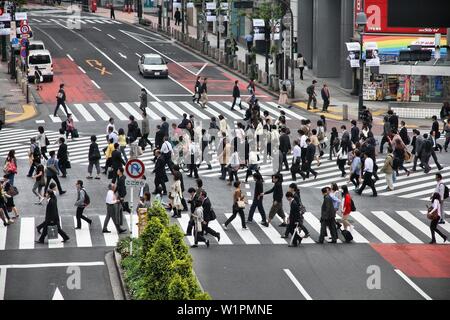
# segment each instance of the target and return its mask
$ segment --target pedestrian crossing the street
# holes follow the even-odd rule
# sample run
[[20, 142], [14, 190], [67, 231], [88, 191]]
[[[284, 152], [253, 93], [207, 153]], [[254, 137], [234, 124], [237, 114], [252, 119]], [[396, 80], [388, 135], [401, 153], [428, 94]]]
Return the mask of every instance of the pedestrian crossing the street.
[[100, 18], [94, 18], [96, 19], [84, 17], [78, 18], [69, 18], [71, 17], [63, 18], [60, 17], [56, 18], [49, 18], [45, 17], [33, 18], [35, 17], [29, 19], [29, 22], [33, 25], [47, 25], [60, 24], [65, 25], [69, 19], [73, 23], [80, 23], [83, 27], [87, 27], [90, 25], [98, 24], [101, 25], [122, 25], [123, 23], [118, 21]]
[[[450, 184], [449, 172], [450, 167], [445, 167], [441, 170], [437, 171], [436, 166], [433, 162], [431, 165], [432, 171], [426, 174], [421, 170], [412, 173], [408, 176], [402, 172], [394, 184], [394, 191], [386, 191], [387, 184], [382, 173], [377, 174], [380, 179], [375, 183], [379, 196], [394, 196], [406, 199], [417, 199], [428, 201], [436, 185], [434, 172], [440, 172], [444, 175], [444, 183]], [[329, 186], [333, 182], [339, 185], [348, 184], [352, 190], [353, 186], [348, 180], [348, 176], [342, 177], [335, 160], [328, 160], [325, 153], [319, 167], [315, 162], [312, 167], [318, 172], [317, 180], [312, 177], [303, 181], [299, 175], [296, 182], [301, 189], [309, 187], [320, 189], [325, 186]], [[5, 158], [10, 149], [15, 149], [17, 158], [27, 160], [28, 156], [30, 138], [36, 136], [37, 131], [24, 129], [4, 128], [0, 133], [0, 158]], [[88, 165], [88, 157], [90, 142], [90, 136], [84, 136], [81, 131], [80, 138], [74, 140], [68, 139], [69, 158], [72, 164]], [[204, 162], [197, 171], [202, 178], [219, 178], [221, 174], [221, 168], [215, 152], [212, 148], [209, 152], [211, 156], [211, 165], [212, 169], [208, 169]], [[277, 169], [270, 160], [266, 164], [259, 160], [260, 172], [269, 186], [271, 183], [271, 176]], [[144, 162], [148, 174], [154, 170], [153, 154], [148, 147], [140, 158]], [[52, 144], [48, 147], [48, 151], [59, 149], [56, 141], [59, 137], [59, 133], [51, 131], [46, 131], [47, 136]], [[283, 178], [283, 185], [287, 186], [293, 182], [290, 171], [281, 171]], [[107, 146], [106, 140], [100, 134], [97, 141], [100, 151]], [[246, 176], [246, 169], [241, 169], [238, 173], [239, 179], [244, 180]], [[371, 190], [367, 187], [363, 192], [363, 196], [371, 196]], [[384, 158], [377, 158], [377, 164], [381, 168], [384, 162]], [[412, 169], [412, 163], [405, 163], [405, 168]], [[103, 156], [99, 164], [105, 165], [105, 160]], [[292, 164], [292, 156], [288, 155], [288, 162]], [[129, 148], [125, 149], [129, 157]]]
[[[194, 115], [195, 119], [200, 120], [210, 120], [212, 116], [217, 118], [221, 113], [228, 121], [238, 121], [243, 119], [245, 115], [245, 110], [231, 110], [231, 102], [221, 101], [211, 101], [207, 103], [207, 108], [202, 108], [198, 105], [192, 102], [182, 101], [167, 101], [161, 102], [151, 101], [146, 109], [149, 120], [160, 120], [164, 115], [168, 121], [182, 119], [182, 114]], [[127, 121], [129, 116], [133, 115], [136, 120], [142, 120], [142, 113], [139, 108], [140, 102], [120, 102], [116, 103], [108, 102], [103, 103], [68, 104], [68, 112], [72, 114], [74, 122], [86, 122], [107, 121], [111, 117], [118, 120]], [[277, 118], [280, 116], [280, 110], [275, 102], [264, 102], [260, 104], [262, 112], [267, 110], [272, 117]], [[60, 108], [59, 115], [55, 118], [52, 113], [45, 119], [40, 119], [37, 121], [49, 121], [54, 123], [58, 123], [65, 119], [66, 114], [62, 108]], [[306, 118], [288, 109], [282, 109], [286, 114], [286, 119], [296, 121], [305, 119]], [[243, 106], [248, 108], [247, 104], [242, 102]]]
[[[44, 244], [34, 243], [40, 236], [36, 230], [37, 225], [42, 222], [40, 218], [30, 217], [21, 217], [13, 224], [7, 227], [0, 226], [0, 250], [14, 250], [49, 249], [99, 247], [114, 247], [122, 236], [130, 236], [129, 231], [119, 236], [111, 220], [108, 226], [111, 233], [102, 233], [102, 228], [106, 215], [90, 216], [94, 220], [90, 226], [83, 220], [81, 229], [74, 229], [76, 222], [75, 217], [64, 215], [61, 219], [61, 227], [71, 239], [67, 242], [63, 243], [61, 238], [53, 240], [46, 240]], [[426, 211], [392, 211], [388, 212], [380, 210], [367, 212], [352, 212], [350, 220], [353, 225], [351, 232], [354, 238], [353, 243], [359, 244], [368, 243], [401, 244], [425, 244], [431, 241], [429, 221], [426, 217]], [[218, 219], [213, 221], [208, 225], [214, 230], [220, 233], [220, 242], [210, 235], [206, 236], [210, 241], [212, 245], [287, 245], [290, 241], [290, 237], [286, 239], [281, 237], [285, 232], [285, 227], [279, 227], [280, 219], [275, 219], [268, 228], [262, 225], [255, 219], [253, 223], [247, 223], [247, 230], [242, 228], [239, 216], [231, 222], [225, 231], [222, 225], [231, 213], [218, 214]], [[320, 212], [308, 212], [304, 216], [304, 224], [310, 233], [310, 237], [303, 239], [302, 244], [307, 245], [315, 244], [318, 239], [320, 231]], [[129, 230], [133, 223], [133, 237], [137, 236], [137, 215], [133, 214], [132, 223], [130, 215], [126, 213], [124, 223]], [[187, 229], [190, 215], [183, 213], [181, 217], [176, 220], [184, 233]], [[450, 238], [450, 223], [437, 226]], [[188, 245], [194, 244], [194, 236], [186, 236]], [[450, 244], [445, 242], [437, 235], [436, 239], [438, 244]], [[248, 207], [244, 213], [248, 214]], [[449, 217], [449, 211], [445, 215]], [[337, 243], [343, 243], [339, 239]]]

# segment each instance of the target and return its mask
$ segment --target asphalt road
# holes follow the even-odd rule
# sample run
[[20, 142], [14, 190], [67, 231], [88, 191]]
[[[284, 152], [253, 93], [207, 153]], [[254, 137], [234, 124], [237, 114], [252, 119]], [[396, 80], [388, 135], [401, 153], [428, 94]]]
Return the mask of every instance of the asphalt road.
[[[426, 219], [420, 211], [425, 209], [424, 195], [404, 199], [400, 191], [398, 195], [354, 197], [357, 208], [363, 217], [354, 218], [357, 231], [363, 241], [348, 245], [342, 244], [321, 246], [304, 242], [299, 249], [288, 248], [279, 237], [284, 231], [276, 217], [270, 232], [256, 225], [260, 220], [258, 212], [246, 235], [235, 225], [227, 232], [220, 230], [222, 236], [221, 245], [212, 239], [210, 248], [201, 247], [191, 251], [194, 257], [196, 274], [204, 288], [215, 299], [345, 299], [425, 299], [420, 293], [394, 270], [406, 270], [406, 258], [394, 262], [371, 245], [379, 244], [392, 251], [391, 245], [416, 243], [416, 252], [425, 252], [418, 264], [428, 271], [419, 276], [411, 275], [406, 271], [407, 277], [432, 299], [450, 299], [449, 277], [444, 271], [449, 269], [449, 263], [436, 258], [438, 254], [448, 261], [449, 251], [435, 252], [428, 247], [429, 235]], [[70, 106], [81, 104], [86, 107], [91, 103], [111, 103], [117, 106], [122, 102], [132, 103], [137, 100], [141, 85], [146, 88], [155, 96], [149, 96], [150, 100], [189, 102], [196, 72], [211, 78], [210, 93], [218, 101], [229, 100], [234, 77], [218, 67], [189, 52], [168, 40], [138, 27], [126, 24], [82, 24], [82, 31], [72, 31], [63, 27], [59, 15], [46, 14], [32, 17], [41, 21], [33, 25], [36, 38], [44, 40], [55, 61], [55, 80], [53, 84], [46, 83], [41, 96], [45, 103], [38, 105], [39, 115], [34, 119], [11, 127], [0, 143], [1, 158], [12, 147], [20, 149], [21, 156], [25, 155], [28, 138], [38, 125], [37, 120], [54, 136], [60, 124], [49, 120], [57, 87], [60, 82], [65, 82]], [[106, 121], [86, 121], [78, 114], [80, 121], [75, 124], [82, 135], [80, 139], [69, 144], [73, 164], [67, 179], [61, 179], [67, 194], [57, 198], [63, 227], [72, 239], [61, 248], [50, 248], [46, 245], [25, 249], [28, 240], [35, 238], [34, 226], [42, 220], [45, 208], [34, 205], [35, 199], [31, 195], [31, 181], [26, 177], [27, 161], [21, 158], [16, 179], [20, 194], [15, 198], [22, 218], [33, 218], [22, 225], [22, 221], [9, 227], [6, 234], [0, 226], [0, 265], [82, 262], [98, 262], [104, 260], [104, 253], [118, 237], [105, 237], [101, 232], [102, 218], [105, 214], [106, 179], [89, 181], [86, 186], [91, 198], [91, 205], [85, 213], [94, 220], [91, 230], [78, 235], [74, 229], [75, 183], [77, 179], [85, 180], [86, 172], [85, 158], [89, 135], [96, 134], [104, 140]], [[104, 265], [80, 266], [83, 276], [81, 290], [67, 290], [67, 267], [7, 268], [4, 299], [52, 299], [57, 287], [64, 299], [113, 299], [108, 277]], [[319, 217], [322, 200], [319, 187], [321, 183], [328, 185], [337, 167], [333, 164], [323, 164], [317, 182], [309, 180], [304, 183], [299, 181], [303, 203], [311, 215], [307, 225], [315, 241], [318, 237], [314, 217]], [[217, 214], [217, 225], [224, 223], [231, 210], [232, 188], [218, 179], [216, 164], [212, 173], [202, 169], [200, 175]], [[143, 79], [137, 72], [137, 55], [157, 50], [169, 58], [169, 67], [173, 79]], [[380, 267], [381, 289], [367, 289], [368, 266]], [[418, 173], [418, 178], [405, 178], [404, 187], [421, 190], [423, 183], [431, 183], [428, 187], [433, 188], [431, 179]], [[151, 189], [154, 176], [150, 172], [151, 168], [150, 155], [146, 154], [147, 174]], [[301, 110], [291, 109], [293, 114], [310, 118], [314, 124], [317, 118]], [[447, 168], [450, 164], [450, 158], [447, 153], [438, 154], [440, 162]], [[253, 197], [254, 183], [243, 187], [249, 199]], [[287, 124], [294, 129], [300, 120], [292, 115]], [[263, 198], [267, 214], [273, 198], [269, 195]], [[36, 291], [23, 293], [23, 286], [31, 282]], [[186, 189], [195, 184], [194, 179], [184, 178]], [[116, 125], [126, 127], [126, 121], [118, 120]], [[396, 223], [404, 227], [403, 230], [391, 228]], [[436, 263], [435, 268], [426, 263], [425, 259]], [[329, 126], [339, 126], [338, 122], [330, 121]], [[387, 223], [381, 212], [391, 218]], [[404, 247], [402, 252], [406, 254], [410, 248]], [[268, 180], [265, 185], [266, 190], [271, 186]], [[235, 119], [227, 117], [231, 125]], [[45, 19], [57, 19], [47, 23]], [[169, 121], [179, 123], [178, 118]], [[90, 15], [85, 18], [98, 19]]]

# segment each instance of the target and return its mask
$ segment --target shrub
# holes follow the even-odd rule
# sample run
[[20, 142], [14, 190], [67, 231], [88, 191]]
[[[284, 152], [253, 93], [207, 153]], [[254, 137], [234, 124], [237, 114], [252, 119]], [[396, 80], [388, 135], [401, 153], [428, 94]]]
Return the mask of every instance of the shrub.
[[178, 274], [175, 274], [175, 275], [170, 282], [168, 288], [168, 299], [171, 300], [188, 300], [189, 298], [189, 290], [187, 282]]
[[188, 253], [188, 248], [184, 241], [184, 235], [179, 226], [174, 224], [174, 225], [169, 226], [167, 230], [172, 243], [172, 246], [176, 256], [176, 259], [185, 259]]
[[149, 220], [154, 217], [158, 217], [163, 225], [166, 227], [169, 226], [169, 218], [167, 214], [167, 212], [163, 205], [159, 202], [158, 201], [154, 201], [151, 206], [148, 210]]
[[151, 280], [148, 284], [148, 292], [150, 297], [159, 300], [166, 300], [168, 297], [168, 285], [173, 275], [172, 261], [176, 258], [169, 238], [167, 232], [164, 232], [156, 242], [153, 247], [148, 253], [145, 262], [146, 274]]
[[116, 250], [119, 252], [123, 259], [129, 256], [129, 251], [131, 239], [131, 237], [127, 237], [120, 239], [117, 244]]
[[160, 236], [164, 231], [164, 226], [161, 222], [159, 218], [152, 217], [149, 221], [147, 225], [141, 235], [142, 247], [142, 254], [143, 254], [142, 258], [145, 258], [145, 256], [153, 246]]

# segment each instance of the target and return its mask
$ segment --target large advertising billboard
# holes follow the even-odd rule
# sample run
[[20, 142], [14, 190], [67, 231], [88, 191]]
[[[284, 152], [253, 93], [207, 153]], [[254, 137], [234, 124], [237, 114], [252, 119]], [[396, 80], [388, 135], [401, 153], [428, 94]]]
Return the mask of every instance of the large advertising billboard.
[[[365, 32], [372, 33], [386, 33], [409, 34], [433, 34], [437, 33], [446, 34], [447, 28], [437, 28], [428, 26], [418, 27], [389, 27], [388, 22], [388, 0], [364, 0], [364, 10], [367, 16], [367, 24]], [[362, 0], [355, 0], [355, 14], [362, 11]], [[408, 6], [405, 6], [403, 10], [408, 11]], [[357, 27], [355, 23], [355, 30]]]

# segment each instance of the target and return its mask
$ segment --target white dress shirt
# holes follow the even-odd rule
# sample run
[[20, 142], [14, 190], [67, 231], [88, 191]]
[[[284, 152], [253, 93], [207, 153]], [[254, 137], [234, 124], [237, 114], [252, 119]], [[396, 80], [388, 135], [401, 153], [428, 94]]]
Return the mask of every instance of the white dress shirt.
[[300, 148], [307, 148], [307, 144], [306, 141], [307, 137], [306, 135], [302, 135], [300, 138]]
[[293, 162], [295, 163], [297, 159], [301, 159], [301, 150], [300, 146], [296, 145], [295, 145], [292, 152], [293, 156]]
[[116, 198], [115, 194], [113, 190], [108, 190], [105, 202], [107, 203], [105, 204], [115, 204], [116, 202]]
[[166, 154], [170, 152], [173, 152], [173, 149], [171, 143], [169, 141], [165, 141], [162, 146], [161, 149], [161, 153]]
[[373, 173], [373, 169], [374, 165], [372, 158], [368, 157], [367, 157], [364, 162], [364, 172], [366, 172]]

